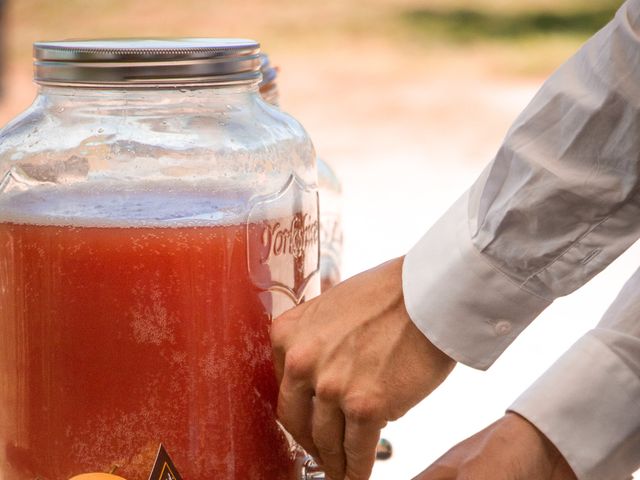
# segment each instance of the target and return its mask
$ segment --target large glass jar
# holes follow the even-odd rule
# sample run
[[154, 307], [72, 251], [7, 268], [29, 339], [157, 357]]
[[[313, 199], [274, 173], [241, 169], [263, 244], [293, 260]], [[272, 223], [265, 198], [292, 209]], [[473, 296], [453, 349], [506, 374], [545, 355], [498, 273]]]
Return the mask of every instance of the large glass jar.
[[277, 389], [271, 359], [269, 328], [271, 317], [319, 292], [319, 237], [315, 153], [308, 136], [297, 121], [260, 99], [259, 45], [249, 40], [186, 39], [56, 42], [35, 44], [36, 81], [41, 87], [33, 105], [0, 132], [0, 480], [64, 480], [83, 473], [106, 472], [132, 480], [148, 480], [161, 445], [186, 480], [286, 480], [301, 478], [290, 445], [274, 418]]

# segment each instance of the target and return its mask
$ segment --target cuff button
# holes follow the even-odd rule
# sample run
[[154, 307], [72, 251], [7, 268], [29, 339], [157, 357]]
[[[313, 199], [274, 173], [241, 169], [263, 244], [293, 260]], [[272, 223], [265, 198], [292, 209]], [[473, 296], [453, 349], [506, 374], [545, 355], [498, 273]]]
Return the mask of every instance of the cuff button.
[[496, 323], [494, 327], [495, 331], [498, 336], [503, 336], [508, 334], [511, 332], [512, 328], [511, 322], [510, 322], [506, 320], [501, 320]]

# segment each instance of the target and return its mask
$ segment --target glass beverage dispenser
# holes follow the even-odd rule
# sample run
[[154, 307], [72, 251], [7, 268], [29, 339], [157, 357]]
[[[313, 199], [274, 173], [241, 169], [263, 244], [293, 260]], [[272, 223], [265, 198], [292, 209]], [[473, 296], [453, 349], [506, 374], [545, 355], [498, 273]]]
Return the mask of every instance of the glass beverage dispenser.
[[304, 473], [296, 452], [275, 419], [277, 388], [271, 361], [269, 327], [272, 317], [319, 292], [319, 227], [315, 152], [306, 132], [293, 118], [261, 101], [259, 45], [247, 39], [183, 39], [55, 42], [35, 44], [35, 80], [41, 87], [33, 105], [0, 132], [0, 480], [65, 480], [80, 474], [102, 472], [130, 480], [147, 480], [160, 454], [186, 480], [284, 480], [323, 477], [311, 467]]

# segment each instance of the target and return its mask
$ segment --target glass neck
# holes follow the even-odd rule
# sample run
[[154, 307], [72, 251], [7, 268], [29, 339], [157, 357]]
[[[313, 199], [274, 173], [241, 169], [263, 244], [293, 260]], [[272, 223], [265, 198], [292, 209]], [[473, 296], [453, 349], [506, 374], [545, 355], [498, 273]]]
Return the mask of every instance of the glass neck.
[[169, 108], [173, 105], [180, 106], [185, 106], [189, 105], [210, 108], [218, 104], [231, 104], [236, 105], [254, 102], [259, 93], [258, 82], [248, 84], [182, 88], [178, 87], [166, 88], [115, 88], [111, 87], [99, 88], [83, 88], [48, 86], [39, 86], [38, 102], [44, 102], [48, 108], [94, 108], [102, 106], [137, 109], [142, 108]]

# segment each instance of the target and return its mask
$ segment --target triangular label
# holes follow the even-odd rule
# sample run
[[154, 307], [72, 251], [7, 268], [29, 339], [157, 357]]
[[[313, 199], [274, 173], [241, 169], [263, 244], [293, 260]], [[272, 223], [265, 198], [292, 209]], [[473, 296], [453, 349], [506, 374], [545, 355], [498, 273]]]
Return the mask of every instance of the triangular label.
[[184, 480], [178, 472], [174, 464], [163, 445], [161, 444], [159, 448], [157, 456], [149, 480]]

